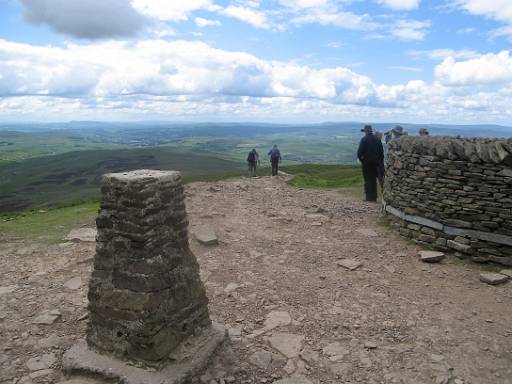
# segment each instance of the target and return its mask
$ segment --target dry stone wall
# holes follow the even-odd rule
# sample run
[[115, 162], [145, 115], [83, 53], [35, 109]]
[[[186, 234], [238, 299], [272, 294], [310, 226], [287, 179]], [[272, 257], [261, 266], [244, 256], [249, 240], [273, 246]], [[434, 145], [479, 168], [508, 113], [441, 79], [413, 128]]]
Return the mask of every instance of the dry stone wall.
[[512, 140], [468, 139], [453, 137], [410, 137], [406, 136], [390, 144], [386, 166], [386, 181], [384, 191], [384, 212], [391, 218], [403, 236], [410, 238], [418, 243], [444, 251], [451, 250], [461, 257], [467, 257], [479, 262], [490, 261], [512, 266]]

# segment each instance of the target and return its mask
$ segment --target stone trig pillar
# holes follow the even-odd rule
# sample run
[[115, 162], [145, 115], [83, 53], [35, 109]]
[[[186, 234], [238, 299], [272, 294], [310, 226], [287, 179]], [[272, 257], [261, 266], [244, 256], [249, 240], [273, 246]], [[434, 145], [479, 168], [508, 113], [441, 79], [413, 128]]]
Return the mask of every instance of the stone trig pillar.
[[[108, 174], [103, 177], [101, 207], [97, 222], [98, 233], [94, 268], [89, 286], [89, 323], [87, 333], [87, 343], [83, 342], [75, 346], [65, 354], [63, 362], [67, 371], [87, 371], [126, 382], [138, 382], [142, 376], [164, 383], [181, 383], [184, 377], [199, 373], [205, 366], [210, 356], [225, 338], [226, 332], [221, 326], [211, 324], [208, 312], [205, 290], [199, 276], [199, 266], [188, 245], [188, 223], [184, 201], [184, 192], [179, 172], [147, 170]], [[159, 369], [144, 370], [149, 364]]]

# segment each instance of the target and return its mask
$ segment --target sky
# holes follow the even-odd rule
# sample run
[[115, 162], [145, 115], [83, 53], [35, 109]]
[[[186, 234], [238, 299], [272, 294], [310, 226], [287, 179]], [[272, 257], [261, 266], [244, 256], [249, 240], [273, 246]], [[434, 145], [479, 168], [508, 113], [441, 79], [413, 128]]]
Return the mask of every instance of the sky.
[[475, 124], [482, 123], [512, 125], [512, 0], [116, 0], [0, 0], [0, 121], [124, 120], [306, 122], [345, 121]]

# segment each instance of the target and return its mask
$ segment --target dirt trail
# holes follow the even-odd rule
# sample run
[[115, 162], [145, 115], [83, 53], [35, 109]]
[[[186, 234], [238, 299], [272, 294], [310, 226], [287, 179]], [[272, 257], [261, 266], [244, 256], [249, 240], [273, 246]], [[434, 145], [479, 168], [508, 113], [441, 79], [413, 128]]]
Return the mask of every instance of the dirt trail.
[[[512, 380], [512, 282], [496, 287], [479, 282], [479, 265], [462, 263], [450, 256], [440, 264], [424, 264], [417, 260], [418, 247], [405, 241], [391, 231], [376, 224], [380, 206], [364, 203], [335, 191], [290, 189], [282, 178], [254, 178], [212, 183], [196, 183], [187, 187], [187, 204], [191, 232], [204, 225], [215, 229], [220, 242], [217, 246], [202, 246], [191, 238], [191, 246], [198, 259], [210, 301], [211, 317], [229, 327], [231, 341], [201, 380], [206, 383], [271, 383], [287, 377], [295, 377], [287, 383], [508, 383]], [[68, 243], [47, 245], [10, 240], [0, 246], [0, 383], [45, 383], [61, 381], [60, 360], [63, 351], [84, 336], [87, 282], [95, 245], [88, 243]], [[363, 264], [352, 271], [337, 264], [344, 259], [355, 259]], [[33, 324], [36, 319], [54, 321], [50, 324]]]

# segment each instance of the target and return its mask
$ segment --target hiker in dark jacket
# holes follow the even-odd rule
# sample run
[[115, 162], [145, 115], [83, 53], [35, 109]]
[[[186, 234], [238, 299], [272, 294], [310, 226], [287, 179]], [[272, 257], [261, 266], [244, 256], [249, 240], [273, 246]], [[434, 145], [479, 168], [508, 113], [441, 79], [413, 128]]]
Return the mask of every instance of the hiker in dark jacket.
[[247, 159], [248, 164], [249, 176], [250, 177], [256, 176], [256, 173], [257, 165], [259, 162], [259, 155], [255, 148], [251, 148], [253, 149], [249, 152]]
[[279, 150], [276, 144], [274, 144], [272, 148], [268, 153], [270, 157], [270, 159], [272, 167], [272, 176], [277, 176], [278, 174], [278, 166], [279, 162], [281, 159], [281, 155]]
[[375, 202], [377, 199], [377, 175], [379, 163], [384, 161], [384, 153], [382, 143], [373, 134], [371, 125], [366, 125], [361, 131], [365, 133], [365, 136], [361, 139], [357, 153], [358, 158], [362, 164], [362, 171], [364, 179], [365, 201]]

